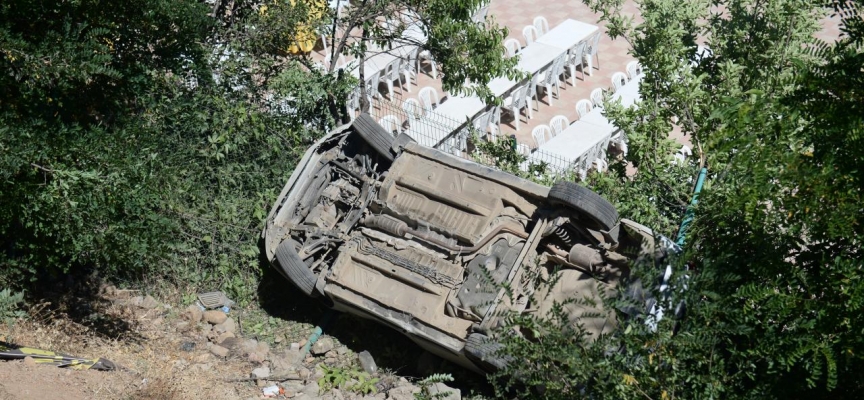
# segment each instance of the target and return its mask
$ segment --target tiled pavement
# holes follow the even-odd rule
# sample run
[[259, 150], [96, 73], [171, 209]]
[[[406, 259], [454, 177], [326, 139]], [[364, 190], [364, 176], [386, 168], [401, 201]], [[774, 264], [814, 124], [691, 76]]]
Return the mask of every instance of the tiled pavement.
[[[629, 45], [622, 39], [612, 40], [606, 35], [605, 24], [598, 23], [599, 15], [594, 13], [580, 0], [545, 0], [530, 2], [519, 0], [492, 0], [489, 15], [500, 25], [509, 28], [509, 37], [518, 39], [524, 47], [525, 41], [521, 33], [523, 27], [532, 23], [535, 16], [542, 16], [547, 19], [551, 28], [568, 18], [598, 25], [602, 33], [599, 49], [599, 64], [595, 59], [594, 68], [590, 76], [586, 74], [584, 80], [578, 72], [575, 88], [569, 79], [561, 83], [560, 98], [555, 98], [551, 107], [547, 96], [541, 97], [539, 109], [533, 111], [533, 118], [528, 120], [523, 111], [521, 128], [517, 132], [510, 113], [502, 113], [501, 132], [506, 135], [516, 134], [517, 140], [534, 148], [531, 130], [539, 124], [547, 124], [551, 118], [557, 115], [565, 115], [571, 122], [578, 119], [574, 106], [579, 99], [587, 99], [594, 88], [610, 88], [612, 74], [619, 71], [624, 72], [626, 64], [635, 58], [629, 54]], [[419, 89], [426, 86], [434, 86], [446, 102], [446, 96], [441, 89], [440, 80], [432, 79], [427, 73], [422, 73], [417, 76], [416, 86], [412, 84], [410, 93], [397, 87], [393, 105], [385, 108], [390, 110], [399, 108], [402, 100], [409, 98], [416, 98]], [[823, 40], [832, 41], [839, 35], [838, 18], [827, 16], [823, 20], [823, 30], [816, 36]], [[639, 21], [638, 8], [633, 0], [628, 0], [623, 7], [623, 12], [633, 14]], [[683, 144], [689, 144], [688, 138], [682, 137], [677, 130], [669, 134]], [[376, 106], [372, 111], [376, 118], [382, 117], [385, 112]], [[321, 52], [313, 55], [317, 58], [323, 58]], [[386, 93], [385, 85], [381, 85], [382, 92]]]

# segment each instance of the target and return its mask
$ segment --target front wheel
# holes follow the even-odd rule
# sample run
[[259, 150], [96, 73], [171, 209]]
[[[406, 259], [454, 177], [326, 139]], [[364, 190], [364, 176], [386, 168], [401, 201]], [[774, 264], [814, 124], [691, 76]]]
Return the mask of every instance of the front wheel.
[[317, 277], [300, 257], [296, 248], [296, 243], [292, 240], [285, 240], [277, 247], [276, 254], [276, 258], [278, 265], [285, 276], [299, 289], [306, 295], [313, 296], [317, 293], [315, 289]]

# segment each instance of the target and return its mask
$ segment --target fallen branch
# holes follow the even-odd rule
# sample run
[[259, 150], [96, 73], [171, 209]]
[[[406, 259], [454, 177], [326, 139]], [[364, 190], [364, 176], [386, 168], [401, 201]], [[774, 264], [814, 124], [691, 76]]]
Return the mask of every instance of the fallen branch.
[[272, 381], [278, 381], [283, 382], [281, 381], [295, 380], [300, 381], [305, 380], [296, 375], [292, 376], [281, 376], [262, 378], [256, 378], [252, 377], [246, 378], [227, 378], [223, 381], [228, 382], [244, 382], [261, 380]]

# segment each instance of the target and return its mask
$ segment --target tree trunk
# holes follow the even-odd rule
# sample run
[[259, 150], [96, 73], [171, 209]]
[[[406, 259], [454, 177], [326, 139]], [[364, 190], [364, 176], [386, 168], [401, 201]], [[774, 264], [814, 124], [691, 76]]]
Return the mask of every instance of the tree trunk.
[[[359, 104], [361, 113], [368, 113], [370, 108], [370, 103], [367, 96], [367, 88], [365, 82], [365, 60], [366, 52], [364, 51], [360, 58], [359, 63], [359, 73], [360, 95]], [[363, 43], [365, 50], [365, 45], [367, 42], [367, 33], [365, 28], [361, 28], [361, 43]]]

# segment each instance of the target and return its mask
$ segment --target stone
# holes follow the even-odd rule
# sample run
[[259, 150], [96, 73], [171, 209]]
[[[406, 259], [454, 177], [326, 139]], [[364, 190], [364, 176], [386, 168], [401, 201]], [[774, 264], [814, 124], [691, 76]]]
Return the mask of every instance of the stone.
[[26, 356], [23, 360], [23, 363], [27, 365], [36, 365], [36, 362], [34, 358], [30, 356]]
[[387, 394], [387, 399], [398, 400], [415, 400], [414, 393], [420, 392], [420, 388], [409, 383], [403, 383], [398, 386], [389, 390]]
[[266, 359], [265, 357], [258, 353], [249, 353], [247, 356], [247, 361], [251, 362], [252, 363], [263, 363]]
[[191, 323], [196, 324], [201, 321], [203, 316], [203, 312], [198, 306], [194, 305], [190, 305], [183, 311], [182, 317]]
[[328, 337], [321, 337], [312, 345], [311, 350], [312, 354], [317, 355], [322, 355], [333, 349], [335, 346], [333, 339]]
[[148, 296], [143, 297], [138, 306], [145, 309], [153, 309], [159, 306], [159, 302], [153, 297], [149, 295], [146, 295]]
[[195, 357], [195, 362], [200, 363], [207, 363], [213, 360], [213, 355], [209, 353], [203, 353]]
[[461, 400], [461, 391], [458, 389], [451, 388], [443, 383], [439, 382], [433, 384], [428, 387], [429, 393], [433, 398], [437, 398], [445, 400]]
[[196, 368], [202, 371], [207, 371], [211, 369], [212, 368], [212, 364], [207, 363], [205, 364], [196, 364], [192, 367], [195, 368]]
[[369, 373], [370, 375], [374, 375], [377, 371], [377, 366], [372, 356], [368, 351], [364, 350], [358, 354], [359, 361], [361, 365], [365, 372]]
[[349, 352], [349, 349], [345, 346], [340, 346], [336, 348], [336, 353], [339, 355], [343, 355]]
[[230, 338], [235, 338], [235, 337], [234, 333], [230, 332], [224, 332], [217, 337], [214, 342], [218, 344], [222, 343], [226, 340]]
[[304, 380], [304, 381], [309, 379], [312, 375], [310, 371], [306, 368], [299, 368], [297, 372], [299, 377], [300, 378]]
[[185, 341], [180, 344], [180, 350], [186, 352], [190, 352], [194, 350], [196, 346], [196, 342], [187, 341]]
[[291, 343], [289, 347], [292, 350], [296, 351], [300, 350], [301, 346], [300, 344], [295, 342], [296, 343]]
[[203, 312], [203, 319], [212, 325], [217, 325], [222, 323], [226, 321], [228, 317], [223, 311], [219, 310], [208, 310]]
[[233, 351], [242, 354], [248, 354], [243, 347], [243, 339], [234, 337], [232, 338], [226, 338], [220, 345]]
[[217, 356], [222, 358], [227, 357], [230, 351], [228, 348], [223, 347], [219, 345], [212, 345], [209, 350], [213, 354]]
[[236, 333], [236, 325], [234, 320], [229, 316], [225, 321], [221, 323], [214, 326], [214, 330], [221, 332], [227, 332]]
[[362, 399], [367, 400], [385, 400], [386, 398], [386, 394], [382, 392], [380, 392], [373, 395], [371, 394], [363, 396]]
[[174, 324], [174, 326], [176, 331], [183, 333], [187, 332], [192, 329], [192, 325], [187, 321], [179, 321]]
[[270, 368], [266, 367], [260, 367], [252, 370], [251, 375], [252, 378], [259, 379], [264, 379], [269, 378], [271, 373]]

